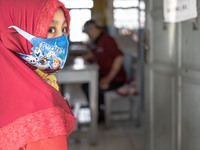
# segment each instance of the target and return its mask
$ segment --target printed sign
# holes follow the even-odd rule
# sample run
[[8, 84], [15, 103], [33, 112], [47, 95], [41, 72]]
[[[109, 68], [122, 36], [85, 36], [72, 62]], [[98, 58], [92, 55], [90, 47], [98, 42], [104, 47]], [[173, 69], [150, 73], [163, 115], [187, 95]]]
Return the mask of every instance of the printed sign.
[[164, 21], [167, 22], [180, 22], [192, 19], [197, 17], [197, 4], [196, 0], [164, 0], [163, 2], [164, 8], [163, 6], [164, 16]]

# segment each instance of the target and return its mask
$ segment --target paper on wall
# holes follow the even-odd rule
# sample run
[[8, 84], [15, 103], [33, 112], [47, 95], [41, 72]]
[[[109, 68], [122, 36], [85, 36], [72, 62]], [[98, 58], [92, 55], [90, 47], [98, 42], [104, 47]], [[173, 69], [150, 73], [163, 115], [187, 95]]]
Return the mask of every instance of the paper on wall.
[[164, 21], [167, 22], [180, 22], [192, 19], [197, 17], [197, 4], [196, 0], [164, 0], [163, 3], [164, 7], [163, 5]]

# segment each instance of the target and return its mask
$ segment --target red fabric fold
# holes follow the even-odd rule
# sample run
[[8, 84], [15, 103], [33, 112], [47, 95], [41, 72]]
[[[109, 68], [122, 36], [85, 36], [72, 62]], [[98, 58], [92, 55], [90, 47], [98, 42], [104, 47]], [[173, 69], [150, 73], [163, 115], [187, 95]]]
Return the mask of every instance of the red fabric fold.
[[[18, 52], [30, 55], [32, 44], [12, 29], [8, 29], [9, 26], [14, 25], [20, 28], [33, 35], [41, 37], [45, 37], [54, 14], [58, 7], [62, 7], [65, 13], [68, 25], [70, 20], [69, 13], [62, 3], [57, 0], [0, 0], [0, 16], [1, 20], [0, 27], [0, 68], [1, 66], [0, 75], [1, 82], [0, 91], [0, 129], [3, 133], [4, 127], [14, 128], [13, 122], [20, 119], [29, 114], [33, 114], [43, 110], [47, 110], [50, 108], [57, 107], [64, 110], [68, 115], [74, 116], [69, 106], [66, 101], [59, 92], [47, 83], [34, 72], [34, 68], [24, 62], [15, 52]], [[1, 135], [0, 142], [1, 144], [4, 138]], [[63, 117], [63, 121], [67, 118]], [[13, 141], [12, 136], [10, 140]], [[23, 137], [18, 137], [21, 138], [23, 141]], [[21, 125], [24, 126], [23, 122]], [[26, 132], [29, 134], [29, 131]], [[71, 132], [71, 128], [69, 131]], [[42, 136], [39, 138], [43, 138]]]
[[38, 111], [34, 113], [29, 114], [25, 116], [21, 117], [10, 124], [0, 129], [0, 137], [2, 138], [0, 141], [0, 149], [3, 150], [7, 149], [8, 150], [15, 150], [17, 146], [18, 147], [21, 147], [29, 143], [32, 143], [41, 139], [45, 139], [48, 137], [54, 137], [60, 135], [66, 135], [68, 136], [73, 130], [76, 122], [75, 118], [71, 115], [67, 113], [62, 109], [58, 107], [54, 107], [47, 109]]

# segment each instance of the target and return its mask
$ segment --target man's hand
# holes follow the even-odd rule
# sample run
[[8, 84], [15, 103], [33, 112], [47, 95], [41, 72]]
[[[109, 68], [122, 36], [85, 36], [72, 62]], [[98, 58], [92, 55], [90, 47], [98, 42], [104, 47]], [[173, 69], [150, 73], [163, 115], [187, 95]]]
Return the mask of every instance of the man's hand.
[[94, 61], [95, 57], [93, 53], [91, 51], [90, 53], [83, 55], [82, 56], [85, 61]]
[[110, 79], [107, 77], [103, 77], [105, 78], [100, 79], [100, 83], [99, 84], [101, 85], [99, 85], [101, 89], [105, 90], [109, 88], [111, 80], [110, 82]]

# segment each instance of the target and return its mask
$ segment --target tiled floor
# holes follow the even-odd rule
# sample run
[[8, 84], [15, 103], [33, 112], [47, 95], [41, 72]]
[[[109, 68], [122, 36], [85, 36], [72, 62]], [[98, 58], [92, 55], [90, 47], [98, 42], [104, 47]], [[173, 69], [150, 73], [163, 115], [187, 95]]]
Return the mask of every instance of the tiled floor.
[[[145, 131], [144, 118], [144, 114], [142, 114], [141, 125], [139, 128], [135, 126], [135, 122], [132, 120], [126, 120], [122, 121], [112, 122], [112, 127], [108, 129], [105, 127], [104, 123], [99, 124], [98, 129], [97, 145], [92, 145], [90, 144], [90, 140], [87, 138], [83, 138], [75, 139], [71, 137], [70, 137], [68, 142], [69, 144], [69, 150], [144, 150], [145, 148]], [[85, 102], [85, 98], [83, 94], [80, 89], [80, 85], [74, 85], [69, 87], [65, 87], [65, 96], [72, 101], [81, 101]], [[84, 115], [89, 115], [88, 111], [83, 111]], [[89, 117], [85, 116], [88, 120]], [[73, 91], [76, 91], [74, 95]]]
[[82, 139], [77, 141], [73, 139], [69, 139], [69, 150], [144, 150], [145, 146], [144, 144], [144, 140], [145, 134], [144, 128], [142, 125], [140, 128], [136, 128], [133, 122], [129, 121], [124, 122], [114, 123], [112, 127], [110, 129], [106, 129], [103, 124], [99, 125], [99, 127], [97, 143], [96, 145], [91, 145], [89, 141], [89, 139]]

